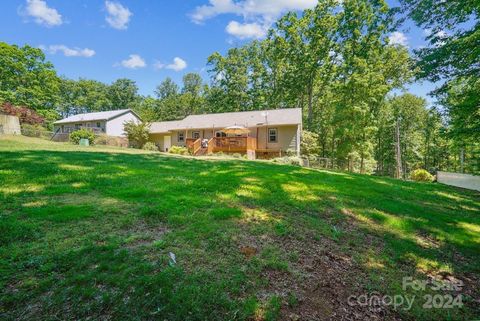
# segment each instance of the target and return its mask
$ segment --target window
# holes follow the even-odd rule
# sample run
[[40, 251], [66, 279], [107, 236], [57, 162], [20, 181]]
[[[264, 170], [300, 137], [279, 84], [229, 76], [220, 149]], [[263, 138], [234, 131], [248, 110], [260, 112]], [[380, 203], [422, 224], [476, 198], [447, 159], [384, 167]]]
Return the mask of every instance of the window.
[[185, 139], [183, 131], [182, 133], [178, 133], [178, 142], [184, 142], [184, 137]]
[[215, 134], [215, 137], [219, 138], [220, 137], [225, 137], [227, 136], [226, 133], [225, 133], [221, 131], [217, 131]]
[[96, 125], [97, 128], [100, 128], [101, 126], [100, 122], [97, 122]]
[[199, 131], [196, 131], [192, 132], [192, 138], [195, 139], [199, 139], [200, 137], [200, 133]]
[[274, 143], [277, 142], [277, 129], [275, 128], [269, 128], [268, 131], [268, 140], [270, 143]]

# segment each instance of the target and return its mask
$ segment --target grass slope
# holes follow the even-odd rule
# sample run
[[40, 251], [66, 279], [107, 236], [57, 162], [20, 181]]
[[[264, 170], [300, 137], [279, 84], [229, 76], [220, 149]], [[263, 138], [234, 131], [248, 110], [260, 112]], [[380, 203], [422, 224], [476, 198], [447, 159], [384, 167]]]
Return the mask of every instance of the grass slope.
[[[342, 319], [472, 319], [479, 316], [480, 232], [480, 194], [439, 185], [396, 181], [392, 179], [314, 170], [268, 163], [236, 160], [199, 160], [124, 149], [99, 147], [81, 147], [21, 137], [0, 137], [0, 318], [4, 320], [32, 319], [179, 320], [253, 320], [300, 319], [311, 320]], [[440, 292], [402, 290], [402, 278], [408, 276], [424, 280], [430, 277], [463, 281], [463, 307], [450, 309], [423, 309], [423, 294]], [[416, 295], [417, 299], [409, 311], [383, 306], [372, 309], [347, 304], [349, 296], [377, 292], [381, 294]], [[169, 252], [175, 253], [177, 264], [172, 263]]]

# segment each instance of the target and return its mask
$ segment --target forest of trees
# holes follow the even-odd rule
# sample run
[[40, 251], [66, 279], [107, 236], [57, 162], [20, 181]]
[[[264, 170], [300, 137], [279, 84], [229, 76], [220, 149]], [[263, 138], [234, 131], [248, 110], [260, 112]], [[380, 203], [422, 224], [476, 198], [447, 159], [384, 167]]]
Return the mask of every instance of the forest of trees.
[[[134, 81], [122, 78], [110, 84], [87, 79], [73, 80], [59, 77], [40, 49], [0, 43], [0, 101], [34, 109], [47, 120], [46, 126], [55, 119], [76, 113], [128, 108], [136, 110], [146, 122], [180, 119], [190, 114], [299, 107], [304, 110], [304, 128], [313, 147], [307, 149], [319, 157], [330, 160], [330, 167], [406, 178], [411, 170], [417, 168], [480, 173], [480, 34], [478, 16], [480, 5], [473, 1], [402, 0], [403, 8], [389, 8], [383, 0], [323, 0], [315, 8], [299, 14], [292, 11], [279, 19], [266, 38], [235, 47], [223, 54], [216, 52], [209, 57], [207, 63], [210, 79], [206, 80], [196, 73], [186, 73], [180, 86], [168, 77], [159, 84], [153, 96], [141, 96]], [[430, 30], [427, 47], [411, 52], [405, 46], [389, 43], [389, 37], [408, 15], [421, 27]], [[437, 81], [442, 84], [433, 94], [438, 103], [428, 107], [425, 99], [404, 91], [409, 83], [422, 80]]]

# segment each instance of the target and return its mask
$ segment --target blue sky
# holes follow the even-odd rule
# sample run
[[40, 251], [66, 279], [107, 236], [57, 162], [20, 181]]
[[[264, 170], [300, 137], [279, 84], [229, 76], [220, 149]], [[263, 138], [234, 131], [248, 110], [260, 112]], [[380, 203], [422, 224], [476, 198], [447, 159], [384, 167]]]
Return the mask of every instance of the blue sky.
[[[0, 40], [11, 44], [39, 46], [46, 52], [48, 60], [53, 62], [59, 74], [75, 79], [80, 77], [98, 80], [108, 83], [125, 76], [136, 81], [142, 95], [153, 94], [153, 89], [168, 75], [179, 83], [186, 72], [199, 72], [207, 81], [206, 59], [214, 51], [225, 53], [229, 48], [263, 36], [273, 21], [289, 10], [300, 10], [313, 6], [317, 0], [183, 0], [179, 1], [115, 0], [12, 0], [0, 2]], [[425, 32], [414, 25], [410, 20], [392, 38], [397, 42], [402, 43], [413, 49], [424, 45]], [[435, 87], [429, 83], [409, 85], [409, 91], [429, 99], [426, 94]], [[397, 4], [391, 0], [390, 5]]]

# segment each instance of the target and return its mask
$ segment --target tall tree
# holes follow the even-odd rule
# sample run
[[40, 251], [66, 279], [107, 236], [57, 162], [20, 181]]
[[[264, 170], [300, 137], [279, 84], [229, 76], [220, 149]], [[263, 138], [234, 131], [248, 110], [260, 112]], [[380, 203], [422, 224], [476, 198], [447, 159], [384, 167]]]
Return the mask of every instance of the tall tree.
[[4, 42], [0, 42], [0, 100], [7, 101], [15, 105], [24, 105], [36, 110], [53, 109], [58, 101], [59, 86], [60, 82], [53, 65], [45, 60], [45, 56], [40, 49], [31, 47], [27, 45], [23, 47], [8, 44]]
[[112, 109], [118, 109], [133, 108], [138, 102], [138, 88], [134, 80], [123, 78], [117, 80], [110, 85], [108, 89], [108, 97], [111, 103]]
[[173, 97], [177, 95], [178, 95], [179, 91], [178, 85], [169, 77], [168, 77], [159, 85], [158, 85], [155, 91], [155, 95], [156, 95], [158, 99], [164, 99]]
[[203, 103], [201, 100], [201, 94], [202, 89], [203, 81], [200, 75], [196, 73], [188, 73], [183, 76], [183, 82], [182, 95], [185, 95], [184, 100], [186, 101], [186, 105], [184, 107], [184, 112], [186, 116], [196, 113], [203, 110]]
[[415, 51], [419, 57], [420, 77], [433, 81], [444, 80], [444, 84], [434, 92], [446, 109], [452, 122], [451, 138], [455, 141], [455, 145], [459, 146], [461, 152], [465, 147], [466, 142], [480, 139], [480, 97], [478, 93], [480, 86], [480, 2], [475, 0], [452, 0], [446, 1], [424, 0], [401, 0], [407, 14], [420, 26], [426, 29], [429, 33], [428, 40], [430, 46]]

